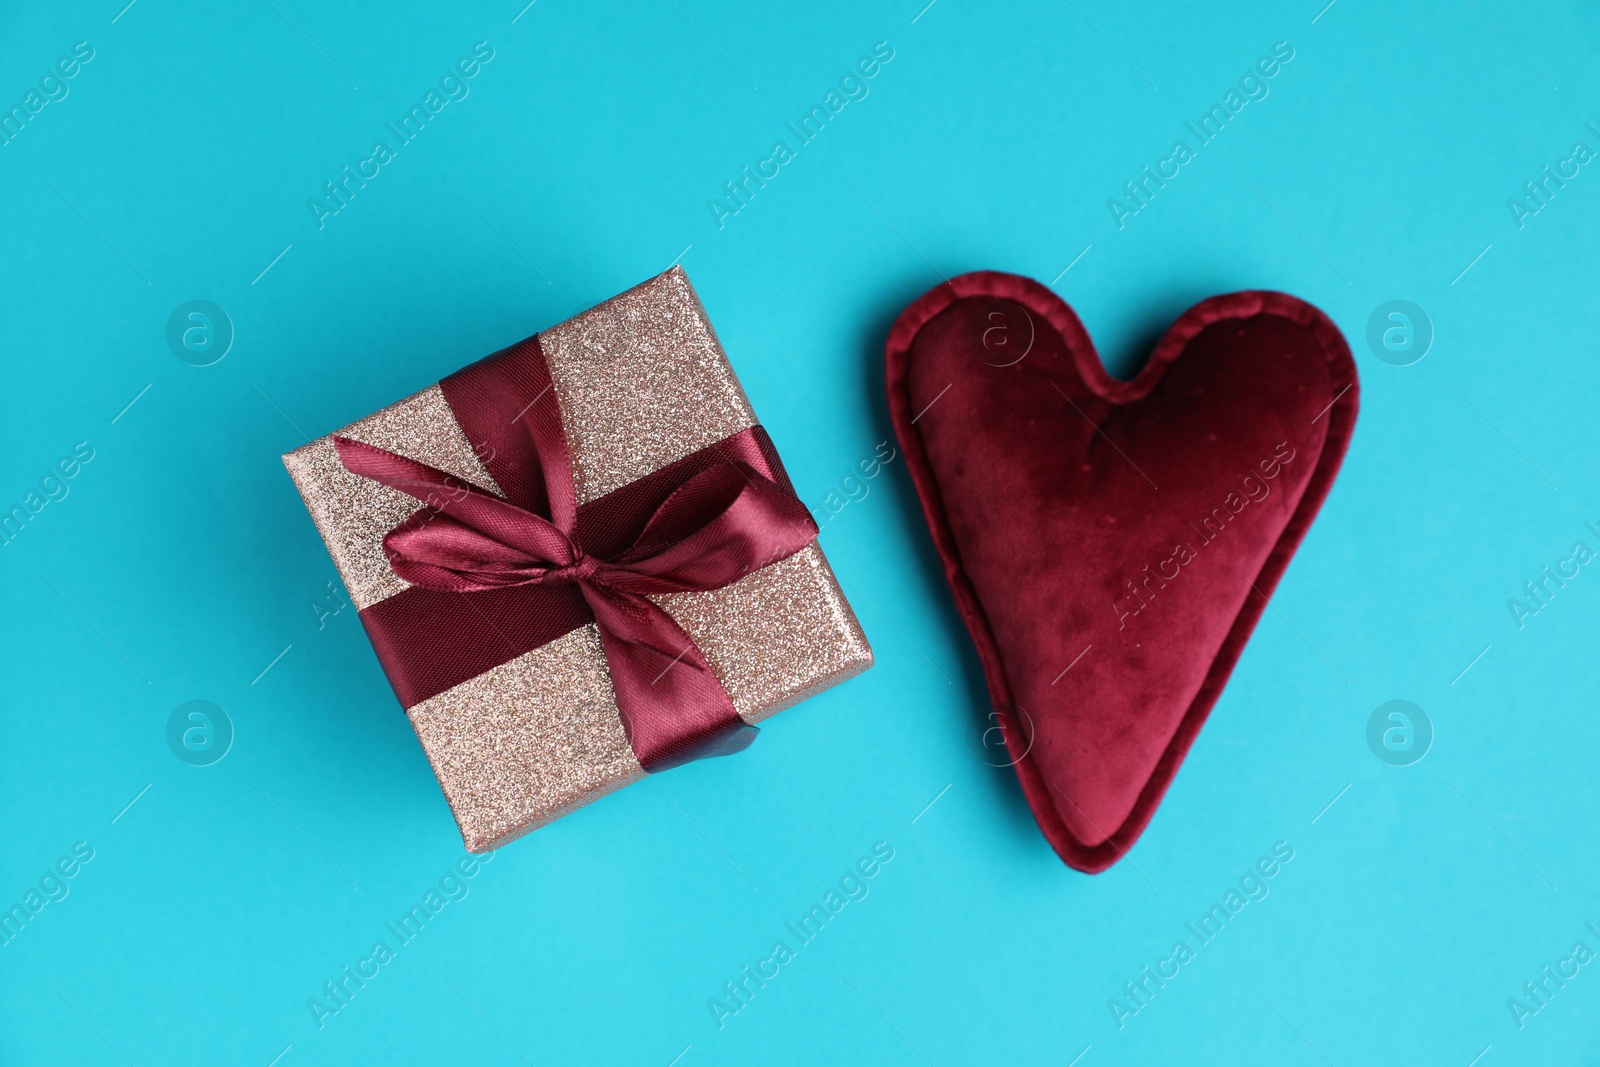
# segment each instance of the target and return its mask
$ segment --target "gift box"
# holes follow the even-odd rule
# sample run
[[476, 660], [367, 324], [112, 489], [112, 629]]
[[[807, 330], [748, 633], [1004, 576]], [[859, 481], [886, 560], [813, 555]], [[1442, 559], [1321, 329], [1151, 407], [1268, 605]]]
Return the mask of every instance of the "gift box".
[[816, 526], [797, 498], [683, 270], [676, 268], [283, 457], [424, 749], [470, 851], [493, 849], [645, 775], [701, 756], [727, 754], [748, 744], [756, 722], [870, 667], [871, 650], [816, 540]]

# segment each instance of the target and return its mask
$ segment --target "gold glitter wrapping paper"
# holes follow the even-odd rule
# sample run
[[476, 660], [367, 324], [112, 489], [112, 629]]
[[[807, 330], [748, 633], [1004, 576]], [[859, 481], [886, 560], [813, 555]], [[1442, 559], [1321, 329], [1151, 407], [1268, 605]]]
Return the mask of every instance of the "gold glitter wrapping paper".
[[[415, 706], [408, 713], [470, 851], [493, 849], [645, 775], [624, 735], [596, 626], [591, 623]], [[584, 504], [756, 423], [755, 415], [683, 270], [675, 268], [540, 334], [572, 453], [578, 502]], [[868, 668], [871, 648], [816, 543], [721, 590], [655, 597], [702, 650], [742, 718], [752, 724]], [[358, 610], [408, 588], [390, 567], [382, 548], [382, 536], [418, 507], [415, 499], [344, 470], [329, 434], [283, 457]], [[402, 454], [499, 493], [436, 385], [343, 428], [339, 434]]]

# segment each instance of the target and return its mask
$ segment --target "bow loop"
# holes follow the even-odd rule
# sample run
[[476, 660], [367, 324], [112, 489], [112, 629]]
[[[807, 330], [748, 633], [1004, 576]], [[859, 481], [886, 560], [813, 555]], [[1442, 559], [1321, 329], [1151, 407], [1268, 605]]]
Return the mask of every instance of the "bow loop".
[[747, 464], [735, 461], [711, 466], [685, 481], [657, 508], [634, 543], [607, 565], [607, 582], [616, 588], [635, 593], [663, 593], [717, 589], [801, 549], [818, 535], [814, 521], [798, 500]]

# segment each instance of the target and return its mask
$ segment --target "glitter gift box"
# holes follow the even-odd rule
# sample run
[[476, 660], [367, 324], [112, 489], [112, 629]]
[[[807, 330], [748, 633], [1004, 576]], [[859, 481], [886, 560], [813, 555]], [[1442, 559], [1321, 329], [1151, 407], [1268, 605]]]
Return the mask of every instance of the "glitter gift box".
[[[647, 774], [625, 733], [598, 627], [592, 621], [410, 706], [407, 711], [470, 851], [495, 848]], [[757, 425], [753, 411], [685, 274], [677, 267], [538, 335], [570, 452], [573, 488], [580, 507]], [[743, 723], [752, 724], [870, 667], [873, 654], [819, 546], [815, 542], [718, 589], [650, 595], [697, 647]], [[369, 609], [409, 589], [385, 552], [384, 535], [418, 511], [418, 499], [346, 469], [334, 440], [340, 436], [415, 460], [499, 496], [500, 490], [437, 384], [283, 456], [354, 603], [371, 629]]]

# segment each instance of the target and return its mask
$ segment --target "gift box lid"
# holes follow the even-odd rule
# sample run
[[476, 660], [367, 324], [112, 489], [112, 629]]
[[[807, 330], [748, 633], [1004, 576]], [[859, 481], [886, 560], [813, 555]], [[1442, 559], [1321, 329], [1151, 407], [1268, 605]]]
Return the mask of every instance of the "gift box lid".
[[[495, 847], [645, 775], [622, 728], [597, 629], [592, 622], [407, 709], [470, 849]], [[757, 424], [755, 414], [684, 271], [677, 267], [538, 334], [566, 430], [578, 503], [587, 503]], [[873, 653], [816, 542], [721, 589], [652, 596], [699, 647], [745, 723], [754, 723], [870, 667]], [[484, 461], [485, 442], [469, 440], [437, 384], [283, 456], [357, 608], [364, 610], [409, 588], [384, 555], [383, 536], [418, 508], [417, 499], [346, 470], [332, 441], [338, 435], [404, 455], [499, 495]]]

